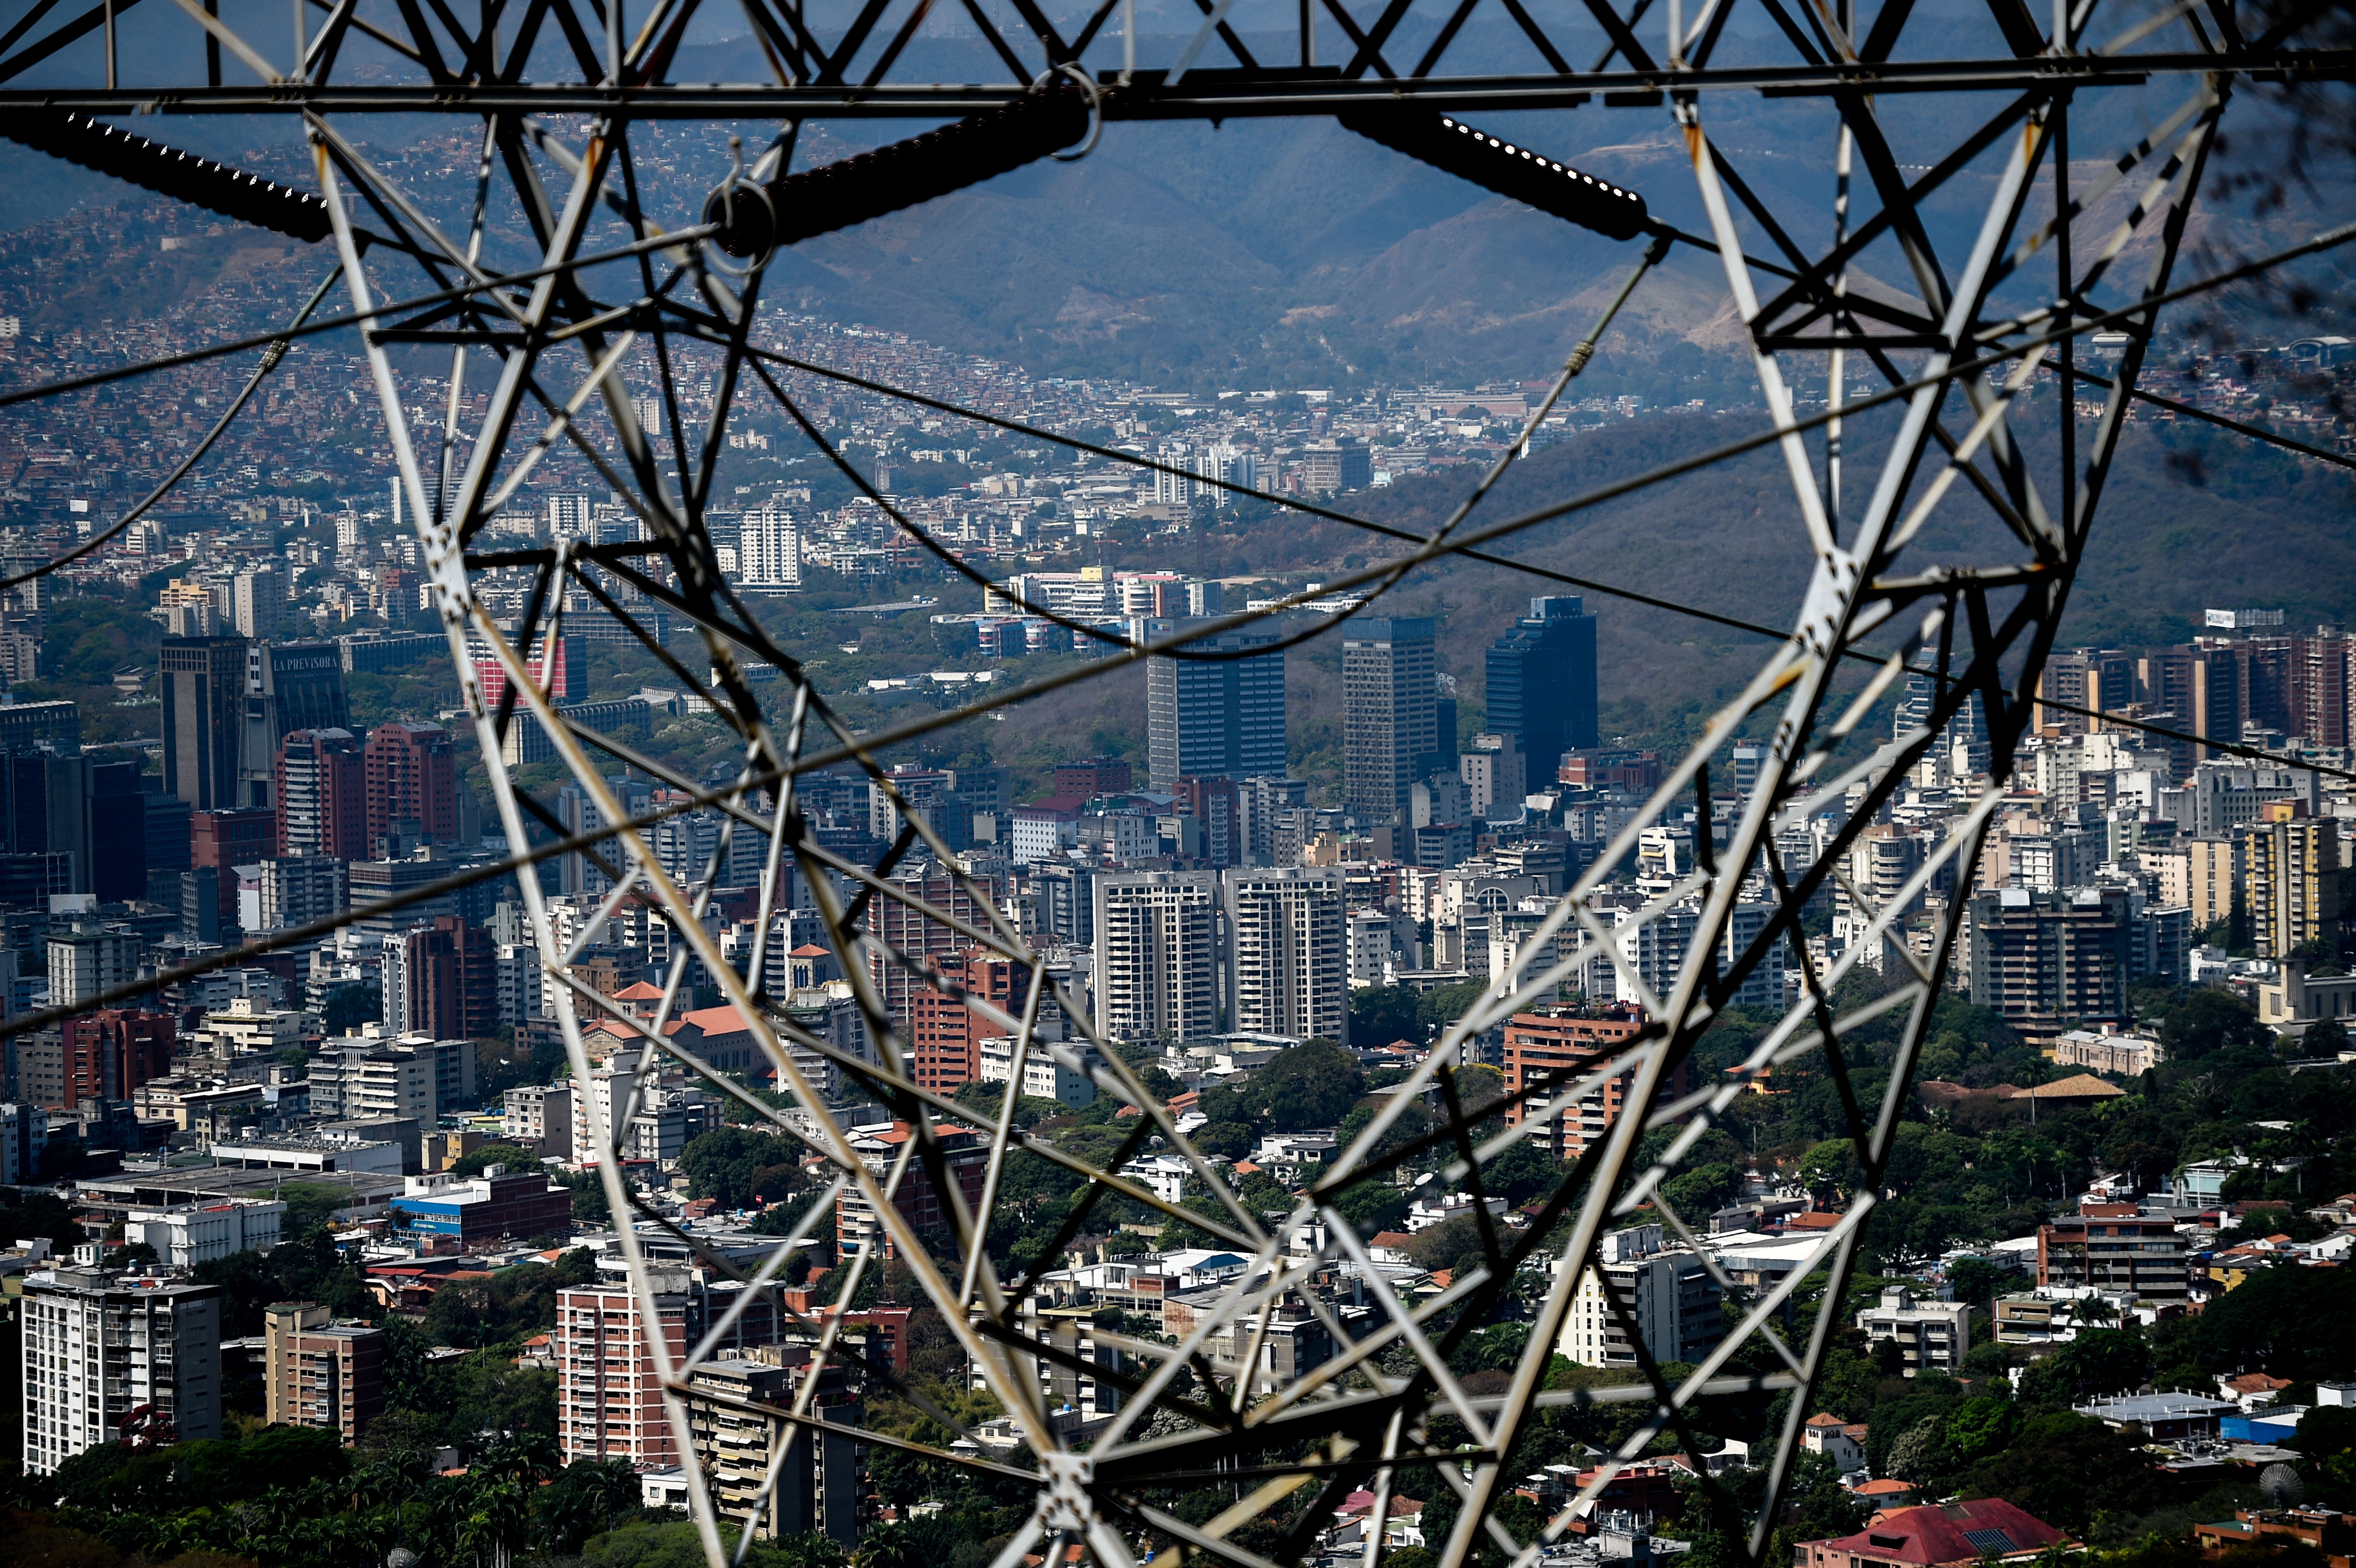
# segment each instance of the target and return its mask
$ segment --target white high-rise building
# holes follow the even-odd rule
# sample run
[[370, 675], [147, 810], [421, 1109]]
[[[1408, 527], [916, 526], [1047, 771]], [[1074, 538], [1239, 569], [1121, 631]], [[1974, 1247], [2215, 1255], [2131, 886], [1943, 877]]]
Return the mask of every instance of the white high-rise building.
[[1655, 1362], [1701, 1362], [1724, 1336], [1721, 1291], [1702, 1258], [1688, 1249], [1661, 1245], [1661, 1226], [1646, 1225], [1610, 1233], [1601, 1238], [1601, 1274], [1592, 1265], [1584, 1270], [1557, 1343], [1557, 1351], [1576, 1365], [1599, 1368], [1636, 1366], [1635, 1347], [1606, 1294], [1607, 1289], [1635, 1326], [1646, 1353]]
[[783, 588], [799, 585], [800, 540], [798, 528], [790, 511], [773, 503], [746, 510], [742, 517], [737, 543], [737, 583], [749, 588]]
[[1342, 873], [1331, 869], [1228, 870], [1224, 891], [1229, 930], [1229, 1019], [1233, 1030], [1346, 1043], [1349, 970], [1345, 929], [1346, 896]]
[[[1195, 472], [1206, 477], [1250, 489], [1258, 489], [1257, 459], [1253, 453], [1222, 443], [1205, 449]], [[1226, 492], [1215, 492], [1215, 500], [1222, 507], [1232, 503], [1234, 497]]]
[[1180, 1040], [1207, 1037], [1217, 1029], [1219, 1005], [1217, 921], [1218, 886], [1216, 872], [1150, 871], [1097, 878], [1094, 885], [1095, 997], [1098, 1029], [1114, 1040]]
[[[1781, 943], [1748, 975], [1740, 987], [1728, 1000], [1728, 1006], [1780, 1009], [1784, 1004], [1785, 944]], [[1732, 909], [1723, 935], [1719, 958], [1722, 968], [1730, 965], [1745, 952], [1778, 914], [1776, 906], [1762, 903], [1740, 903]]]
[[[1156, 504], [1187, 505], [1194, 494], [1194, 484], [1187, 473], [1170, 473], [1156, 471], [1154, 475], [1154, 500]], [[1190, 450], [1184, 443], [1170, 443], [1161, 447], [1155, 455], [1158, 461], [1172, 467], [1191, 472], [1193, 464]]]
[[1393, 939], [1391, 917], [1382, 911], [1367, 909], [1351, 912], [1348, 922], [1348, 980], [1352, 989], [1386, 985]]
[[[561, 889], [563, 894], [600, 898], [613, 887], [610, 880], [589, 856], [576, 849], [559, 858]], [[584, 789], [568, 784], [559, 790], [555, 813], [570, 837], [604, 827], [604, 818], [596, 801]], [[610, 864], [619, 848], [609, 841], [603, 848]]]
[[282, 635], [286, 618], [288, 583], [283, 573], [274, 567], [238, 572], [232, 580], [232, 618], [238, 634], [248, 638], [267, 640]]
[[549, 536], [552, 541], [575, 540], [589, 538], [593, 518], [593, 502], [590, 496], [584, 495], [552, 495], [547, 498]]
[[124, 1421], [144, 1409], [152, 1430], [169, 1426], [179, 1440], [219, 1438], [221, 1429], [219, 1352], [221, 1337], [220, 1287], [133, 1276], [93, 1269], [54, 1267], [32, 1272], [24, 1280], [21, 1365], [25, 1391], [23, 1467], [29, 1474], [49, 1474], [76, 1453], [123, 1438]]

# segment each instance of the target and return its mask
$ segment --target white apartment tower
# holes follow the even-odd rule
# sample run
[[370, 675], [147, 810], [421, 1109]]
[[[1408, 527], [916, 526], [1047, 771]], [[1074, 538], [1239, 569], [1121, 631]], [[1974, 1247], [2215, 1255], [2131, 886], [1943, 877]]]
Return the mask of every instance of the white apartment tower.
[[590, 534], [593, 517], [593, 500], [586, 495], [552, 495], [547, 498], [549, 539], [552, 541], [586, 539]]
[[800, 539], [798, 526], [790, 511], [773, 503], [746, 510], [742, 516], [738, 541], [738, 584], [747, 588], [787, 588], [799, 585]]
[[[1724, 1336], [1720, 1288], [1701, 1258], [1687, 1248], [1661, 1248], [1661, 1226], [1646, 1225], [1607, 1234], [1601, 1241], [1601, 1275], [1591, 1266], [1584, 1270], [1557, 1343], [1557, 1350], [1574, 1364], [1599, 1368], [1635, 1366], [1637, 1359], [1621, 1312], [1632, 1320], [1648, 1355], [1655, 1361], [1697, 1363], [1704, 1360]], [[1622, 1309], [1615, 1310], [1606, 1294], [1607, 1287]]]
[[1155, 504], [1188, 505], [1194, 490], [1191, 475], [1194, 466], [1189, 448], [1183, 443], [1164, 444], [1155, 454], [1158, 462], [1183, 472], [1173, 473], [1156, 471], [1153, 475]]
[[1094, 885], [1095, 987], [1098, 1028], [1114, 1040], [1178, 1040], [1210, 1036], [1219, 1026], [1217, 873], [1151, 871], [1097, 878]]
[[1345, 884], [1340, 872], [1329, 869], [1231, 870], [1226, 874], [1225, 901], [1229, 923], [1229, 1025], [1234, 1030], [1346, 1042], [1349, 973]]
[[52, 1474], [63, 1461], [92, 1446], [120, 1440], [125, 1420], [143, 1409], [157, 1426], [169, 1425], [181, 1440], [220, 1437], [221, 1425], [219, 1356], [222, 1312], [219, 1288], [89, 1269], [57, 1267], [33, 1272], [25, 1278], [22, 1328], [22, 1376], [25, 1388], [23, 1467], [27, 1474]]

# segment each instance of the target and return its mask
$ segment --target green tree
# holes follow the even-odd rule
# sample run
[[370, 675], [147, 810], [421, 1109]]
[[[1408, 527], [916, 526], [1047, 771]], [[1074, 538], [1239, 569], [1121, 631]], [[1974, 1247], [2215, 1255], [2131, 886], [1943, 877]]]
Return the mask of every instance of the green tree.
[[2222, 990], [2204, 988], [2192, 992], [2169, 1011], [2159, 1034], [2169, 1063], [2190, 1063], [2233, 1046], [2271, 1047], [2272, 1037], [2249, 1002]]
[[1662, 1194], [1688, 1223], [1699, 1228], [1711, 1213], [1739, 1199], [1743, 1189], [1742, 1173], [1731, 1164], [1718, 1163], [1701, 1166], [1675, 1177], [1663, 1183]]
[[1420, 1047], [1428, 1036], [1419, 1006], [1423, 999], [1409, 987], [1365, 987], [1351, 991], [1349, 1001], [1349, 1039], [1362, 1046], [1387, 1045], [1398, 1040], [1408, 1040]]
[[[755, 1202], [758, 1187], [787, 1188], [796, 1181], [800, 1150], [792, 1139], [744, 1127], [721, 1127], [690, 1141], [680, 1154], [680, 1168], [689, 1175], [691, 1197], [714, 1199], [723, 1209], [744, 1209]], [[759, 1196], [783, 1198], [787, 1192], [782, 1189]]]
[[511, 1143], [494, 1142], [483, 1145], [455, 1160], [450, 1167], [451, 1174], [463, 1178], [480, 1176], [487, 1167], [494, 1164], [503, 1165], [510, 1174], [540, 1168], [541, 1157], [533, 1151]]
[[2062, 1410], [2028, 1420], [2012, 1442], [1974, 1466], [1962, 1494], [1967, 1498], [2001, 1497], [2045, 1521], [2075, 1533], [2083, 1533], [2096, 1510], [2132, 1515], [2150, 1512], [2167, 1501], [2166, 1482], [2127, 1439], [2099, 1422]]
[[1209, 1123], [1195, 1130], [1191, 1136], [1195, 1147], [1206, 1156], [1233, 1160], [1241, 1160], [1250, 1154], [1257, 1143], [1257, 1136], [1249, 1126], [1240, 1122], [1223, 1120]]
[[1202, 1108], [1214, 1121], [1231, 1120], [1286, 1131], [1335, 1125], [1365, 1092], [1363, 1072], [1353, 1053], [1331, 1043], [1314, 1040], [1280, 1051], [1239, 1085], [1222, 1088], [1203, 1097]]
[[1803, 1184], [1821, 1198], [1846, 1197], [1853, 1192], [1859, 1174], [1854, 1142], [1847, 1137], [1822, 1140], [1809, 1148], [1800, 1162], [1800, 1175]]
[[1948, 1280], [1955, 1300], [1979, 1306], [1987, 1303], [1996, 1292], [2019, 1279], [2018, 1275], [1992, 1259], [1967, 1256], [1957, 1260], [1948, 1270]]

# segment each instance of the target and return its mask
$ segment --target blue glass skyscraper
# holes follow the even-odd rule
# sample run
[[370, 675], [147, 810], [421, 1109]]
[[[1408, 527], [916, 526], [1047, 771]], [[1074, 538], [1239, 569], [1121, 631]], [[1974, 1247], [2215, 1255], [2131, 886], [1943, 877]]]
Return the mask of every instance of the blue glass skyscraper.
[[1531, 613], [1489, 648], [1486, 665], [1488, 731], [1513, 736], [1528, 758], [1531, 785], [1552, 777], [1563, 752], [1599, 745], [1598, 725], [1596, 618], [1585, 612], [1580, 596], [1533, 597]]

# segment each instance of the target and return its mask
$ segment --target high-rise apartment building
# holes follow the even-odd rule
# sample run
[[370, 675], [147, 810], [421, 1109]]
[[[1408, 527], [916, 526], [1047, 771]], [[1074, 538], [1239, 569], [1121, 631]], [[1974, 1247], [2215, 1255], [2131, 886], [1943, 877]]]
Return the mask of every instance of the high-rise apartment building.
[[1580, 596], [1533, 597], [1530, 613], [1490, 647], [1486, 657], [1487, 727], [1490, 731], [1515, 739], [1540, 775], [1551, 778], [1565, 751], [1599, 746], [1597, 619], [1585, 612]]
[[1372, 453], [1358, 437], [1343, 436], [1309, 443], [1301, 453], [1302, 490], [1312, 496], [1361, 490], [1372, 482]]
[[[1343, 656], [1345, 805], [1363, 826], [1392, 822], [1407, 806], [1413, 784], [1443, 764], [1438, 733], [1434, 623], [1428, 617], [1355, 620], [1346, 627]], [[1445, 741], [1451, 760], [1455, 736]]]
[[[209, 871], [211, 876], [197, 876], [193, 885], [213, 902], [213, 918], [221, 933], [233, 933], [239, 929], [238, 880], [234, 868], [258, 864], [272, 856], [276, 825], [275, 811], [266, 808], [194, 810], [189, 815], [189, 864], [192, 874]], [[184, 933], [199, 912], [183, 905]], [[235, 935], [218, 935], [208, 940], [235, 942]]]
[[1972, 899], [1969, 967], [1972, 1001], [1991, 1008], [2024, 1033], [2042, 1039], [2057, 1035], [2065, 1019], [2093, 1023], [2128, 1021], [2126, 990], [2134, 976], [2135, 947], [2130, 895], [2125, 889], [2087, 887], [2057, 893], [2010, 888]]
[[[1705, 1360], [1725, 1336], [1721, 1288], [1702, 1258], [1687, 1248], [1662, 1248], [1660, 1225], [1644, 1225], [1602, 1236], [1598, 1264], [1584, 1270], [1557, 1343], [1557, 1350], [1574, 1364], [1596, 1368], [1637, 1366], [1637, 1342], [1653, 1361], [1695, 1363]], [[1638, 1338], [1631, 1339], [1626, 1322], [1633, 1321]]]
[[1514, 735], [1485, 732], [1472, 737], [1472, 750], [1462, 754], [1459, 764], [1467, 817], [1473, 822], [1517, 819], [1528, 792], [1527, 758]]
[[236, 573], [232, 581], [231, 618], [240, 635], [251, 640], [266, 640], [279, 635], [284, 627], [287, 603], [287, 581], [283, 572], [273, 566], [266, 566]]
[[496, 1035], [499, 1026], [498, 954], [491, 932], [455, 915], [436, 915], [430, 925], [406, 933], [402, 969], [405, 1008], [404, 1029], [439, 1040], [477, 1040]]
[[22, 1312], [23, 1467], [29, 1474], [51, 1474], [67, 1459], [89, 1448], [120, 1440], [137, 1412], [145, 1430], [165, 1441], [219, 1438], [222, 1427], [219, 1357], [222, 1326], [220, 1287], [80, 1268], [53, 1267], [32, 1272], [24, 1278]]
[[451, 736], [440, 724], [402, 720], [381, 725], [369, 734], [363, 752], [367, 778], [367, 830], [371, 848], [402, 822], [415, 822], [417, 832], [429, 840], [446, 842], [456, 839], [458, 830], [457, 784]]
[[743, 515], [738, 532], [738, 585], [749, 588], [778, 589], [798, 586], [800, 579], [800, 534], [792, 512], [774, 503], [747, 509]]
[[271, 1424], [337, 1432], [346, 1446], [352, 1446], [385, 1405], [385, 1331], [364, 1322], [334, 1320], [328, 1307], [310, 1302], [279, 1302], [266, 1307], [266, 1417]]
[[[960, 932], [894, 899], [879, 897], [870, 900], [864, 923], [882, 945], [870, 953], [871, 976], [896, 1028], [906, 1029], [913, 1020], [914, 997], [924, 987], [904, 963], [886, 960], [887, 949], [938, 962], [965, 950], [970, 940]], [[893, 879], [913, 897], [958, 920], [976, 924], [986, 923], [987, 912], [963, 883], [937, 865], [928, 860], [905, 869]]]
[[[904, 1147], [913, 1134], [908, 1123], [895, 1120], [886, 1131], [863, 1130], [853, 1141], [854, 1153], [870, 1173], [887, 1184], [894, 1210], [911, 1229], [944, 1240], [949, 1232], [949, 1211], [942, 1191], [924, 1161], [910, 1159], [895, 1188], [888, 1186], [889, 1174], [902, 1163]], [[979, 1211], [990, 1154], [989, 1139], [974, 1128], [949, 1128], [936, 1135], [943, 1171], [969, 1215]], [[862, 1245], [873, 1245], [876, 1258], [898, 1257], [898, 1242], [862, 1193], [856, 1188], [845, 1189], [836, 1206], [836, 1255], [852, 1257]]]
[[[1275, 652], [1255, 656], [1224, 657], [1215, 660], [1155, 658], [1148, 664], [1148, 771], [1151, 788], [1172, 790], [1182, 776], [1241, 778], [1284, 772], [1286, 760], [1285, 655]], [[1188, 652], [1240, 655], [1279, 640], [1273, 633], [1237, 630], [1190, 645]]]
[[348, 861], [312, 854], [273, 857], [260, 863], [253, 933], [282, 931], [308, 925], [343, 912], [348, 906]]
[[2336, 959], [2340, 935], [2339, 916], [2342, 872], [2337, 819], [2310, 817], [2300, 801], [2272, 801], [2263, 805], [2260, 822], [2244, 830], [2240, 841], [2243, 884], [2252, 941], [2261, 956], [2282, 959], [2305, 944], [2319, 944]]
[[[1634, 1003], [1543, 1007], [1513, 1016], [1505, 1028], [1502, 1050], [1505, 1090], [1513, 1098], [1505, 1114], [1514, 1125], [1537, 1118], [1547, 1124], [1532, 1139], [1564, 1160], [1574, 1159], [1602, 1137], [1626, 1109], [1637, 1070], [1628, 1067], [1573, 1095], [1570, 1092], [1604, 1065], [1644, 1029], [1646, 1014]], [[1687, 1070], [1682, 1063], [1664, 1078], [1658, 1098], [1670, 1100], [1685, 1093]]]
[[[649, 1317], [627, 1281], [616, 1275], [559, 1290], [551, 1342], [558, 1380], [558, 1442], [564, 1460], [622, 1459], [641, 1471], [675, 1467], [680, 1459], [662, 1401], [653, 1353], [655, 1340], [661, 1339], [675, 1368], [746, 1291], [741, 1282], [709, 1280], [698, 1270], [659, 1264], [647, 1271], [656, 1309]], [[765, 1293], [755, 1292], [713, 1351], [741, 1350], [776, 1343], [790, 1324]]]
[[[775, 1361], [729, 1359], [701, 1362], [690, 1375], [690, 1411], [698, 1455], [717, 1510], [726, 1519], [754, 1519], [753, 1533], [763, 1540], [823, 1532], [847, 1550], [857, 1547], [863, 1469], [853, 1434], [862, 1424], [862, 1409], [849, 1394], [847, 1371], [838, 1361], [816, 1370], [806, 1348], [791, 1346], [753, 1353], [776, 1357]], [[814, 1373], [819, 1381], [808, 1406], [818, 1424], [792, 1423], [768, 1411], [798, 1408], [805, 1383]]]
[[1241, 781], [1238, 786], [1241, 863], [1253, 866], [1273, 866], [1291, 863], [1277, 856], [1279, 817], [1307, 808], [1307, 782], [1285, 777], [1257, 776]]
[[274, 765], [275, 850], [279, 855], [300, 854], [349, 860], [369, 858], [367, 771], [361, 741], [347, 729], [332, 728], [294, 730], [280, 741]]
[[1116, 1040], [1183, 1040], [1209, 1036], [1218, 1028], [1218, 880], [1215, 872], [1151, 871], [1097, 877], [1094, 887], [1095, 1001], [1098, 1031]]
[[2064, 735], [2084, 734], [2100, 727], [2098, 721], [2049, 704], [2064, 702], [2075, 708], [2115, 713], [2138, 701], [2136, 656], [2124, 650], [2081, 648], [2051, 653], [2038, 683], [2035, 724]]
[[1347, 1043], [1349, 974], [1344, 879], [1337, 869], [1235, 869], [1225, 874], [1224, 897], [1228, 924], [1228, 1027], [1239, 1031]]
[[2239, 846], [2227, 835], [2206, 835], [2180, 840], [2186, 862], [2184, 899], [2196, 936], [2217, 922], [2230, 920], [2241, 886]]
[[51, 928], [46, 942], [51, 1007], [76, 1007], [89, 1004], [102, 993], [137, 978], [145, 944], [136, 931], [106, 926], [92, 919], [78, 919], [68, 929]]
[[952, 955], [937, 965], [943, 980], [957, 990], [954, 995], [930, 986], [920, 986], [912, 992], [909, 1032], [915, 1076], [919, 1086], [950, 1095], [980, 1075], [979, 1040], [1009, 1032], [975, 1011], [967, 998], [983, 1001], [1018, 1020], [1024, 1010], [1033, 975], [1030, 966], [976, 946]]
[[248, 804], [241, 796], [240, 765], [244, 723], [247, 644], [241, 636], [165, 637], [159, 650], [162, 703], [165, 789], [200, 811], [233, 810]]
[[2316, 747], [2341, 749], [2350, 744], [2350, 655], [2355, 645], [2332, 628], [2319, 628], [2315, 635], [2291, 639], [2290, 673], [2291, 734]]
[[1181, 811], [1194, 817], [1200, 826], [1199, 860], [1214, 866], [1226, 867], [1242, 864], [1242, 826], [1239, 785], [1235, 778], [1192, 776], [1180, 777], [1172, 787]]
[[584, 495], [552, 495], [547, 499], [547, 532], [552, 542], [584, 539], [588, 537], [594, 517], [594, 502], [591, 496]]
[[85, 1100], [128, 1100], [148, 1082], [170, 1074], [176, 1045], [176, 1023], [171, 1014], [108, 1009], [69, 1019], [59, 1028], [62, 1060], [62, 1093], [55, 1104], [70, 1110]]
[[[587, 691], [579, 639], [570, 636], [558, 637], [552, 656], [546, 638], [535, 645], [525, 659], [526, 673], [533, 686], [556, 703], [583, 700]], [[495, 709], [505, 696], [508, 683], [506, 667], [487, 645], [477, 644], [471, 656], [486, 704]]]

